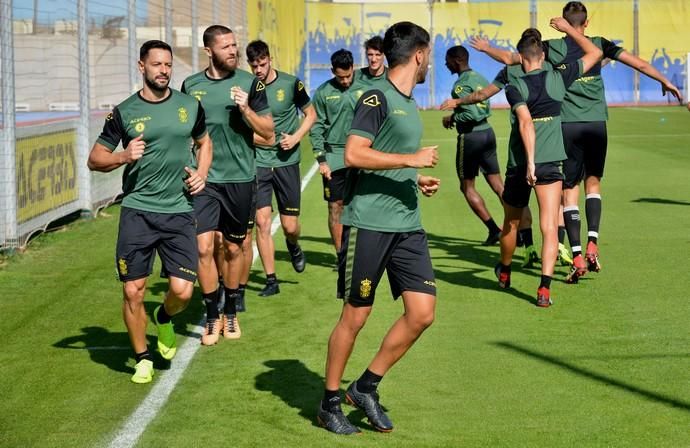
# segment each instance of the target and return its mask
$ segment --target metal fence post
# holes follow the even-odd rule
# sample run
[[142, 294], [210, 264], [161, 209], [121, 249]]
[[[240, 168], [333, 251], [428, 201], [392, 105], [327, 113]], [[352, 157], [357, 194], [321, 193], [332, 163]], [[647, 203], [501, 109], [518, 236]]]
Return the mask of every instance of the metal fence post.
[[165, 38], [165, 42], [174, 48], [175, 46], [175, 42], [173, 42], [173, 15], [172, 0], [165, 0], [164, 7], [164, 16]]
[[[639, 56], [639, 0], [633, 0], [633, 53], [635, 56]], [[635, 104], [638, 104], [640, 99], [640, 72], [636, 70], [633, 70], [633, 96]]]
[[191, 10], [191, 52], [192, 72], [195, 73], [199, 71], [199, 55], [197, 43], [198, 41], [198, 23], [197, 0], [191, 0], [190, 4]]
[[[212, 22], [215, 24], [219, 23], [220, 12], [220, 7], [219, 0], [213, 0], [212, 3]], [[232, 6], [231, 4], [230, 7]]]
[[90, 93], [88, 35], [87, 10], [87, 0], [78, 0], [78, 36], [79, 66], [79, 103], [80, 115], [77, 132], [77, 168], [78, 178], [80, 207], [89, 211], [92, 209], [91, 190], [91, 173], [86, 166], [89, 150]]
[[14, 54], [12, 0], [0, 0], [0, 43], [2, 106], [2, 146], [0, 150], [0, 181], [3, 187], [0, 191], [0, 211], [3, 216], [0, 222], [0, 248], [7, 247], [13, 248], [18, 246], [17, 207], [17, 199], [15, 153], [16, 146], [15, 135], [15, 91]]
[[310, 49], [309, 22], [309, 0], [305, 0], [305, 12], [304, 25], [306, 42], [305, 61], [304, 60], [305, 65], [304, 76], [308, 92], [311, 90], [311, 68], [310, 53]]
[[[433, 56], [429, 61], [430, 66], [429, 93], [429, 102], [428, 107], [433, 108], [435, 105], [435, 80], [437, 67], [433, 63]], [[428, 0], [429, 16], [429, 32], [431, 39], [430, 46], [433, 51], [435, 37], [434, 30], [434, 10], [433, 6], [434, 2], [433, 0]]]
[[128, 63], [129, 83], [129, 92], [134, 92], [137, 88], [139, 76], [136, 63], [135, 62], [138, 58], [136, 44], [136, 0], [128, 0], [128, 19], [127, 23], [128, 29], [128, 51], [129, 59]]
[[537, 0], [530, 0], [530, 4], [529, 8], [530, 14], [530, 27], [532, 28], [536, 28], [537, 26], [538, 15], [537, 4]]

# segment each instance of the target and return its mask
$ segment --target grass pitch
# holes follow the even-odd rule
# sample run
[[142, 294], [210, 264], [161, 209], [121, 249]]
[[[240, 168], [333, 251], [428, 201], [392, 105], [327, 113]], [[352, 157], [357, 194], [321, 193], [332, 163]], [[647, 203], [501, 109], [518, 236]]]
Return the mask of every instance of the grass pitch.
[[[511, 291], [498, 290], [491, 270], [498, 257], [498, 247], [480, 247], [486, 231], [461, 198], [454, 169], [455, 133], [441, 128], [439, 112], [424, 112], [424, 144], [440, 144], [441, 163], [431, 172], [442, 179], [442, 191], [432, 199], [422, 198], [423, 222], [428, 233], [438, 285], [437, 321], [381, 383], [381, 397], [397, 429], [391, 434], [374, 433], [359, 410], [343, 407], [364, 434], [353, 438], [336, 437], [315, 426], [316, 407], [322, 393], [327, 338], [339, 314], [341, 303], [335, 300], [335, 260], [326, 225], [326, 204], [321, 200], [320, 179], [315, 177], [303, 194], [302, 239], [309, 264], [303, 275], [292, 271], [282, 237], [275, 236], [281, 294], [267, 299], [256, 296], [264, 280], [257, 263], [247, 297], [248, 312], [241, 315], [242, 339], [200, 349], [164, 407], [139, 440], [139, 446], [372, 446], [376, 447], [465, 446], [690, 446], [690, 366], [688, 254], [690, 250], [689, 142], [688, 112], [680, 108], [611, 108], [607, 167], [603, 185], [603, 214], [600, 243], [603, 271], [583, 277], [578, 286], [562, 283], [567, 268], [557, 268], [551, 309], [539, 309], [533, 305], [540, 270], [514, 267]], [[6, 344], [0, 354], [0, 446], [106, 446], [153, 386], [129, 383], [133, 362], [120, 312], [121, 295], [113, 264], [119, 207], [111, 207], [99, 219], [77, 222], [64, 231], [43, 235], [33, 242], [26, 253], [10, 258], [0, 273], [0, 331]], [[370, 321], [361, 333], [344, 377], [344, 387], [366, 367], [388, 327], [401, 312], [402, 304], [390, 300], [386, 283], [382, 284]], [[174, 322], [181, 341], [193, 334], [202, 314], [200, 297]], [[498, 110], [491, 119], [497, 135], [501, 166], [506, 165], [507, 112]], [[149, 313], [161, 299], [167, 285], [155, 276], [150, 279], [146, 305]], [[497, 223], [503, 219], [500, 205], [482, 180], [477, 183]], [[156, 384], [170, 366], [156, 356]], [[155, 328], [149, 326], [150, 345], [155, 348]], [[303, 174], [313, 159], [306, 155]]]

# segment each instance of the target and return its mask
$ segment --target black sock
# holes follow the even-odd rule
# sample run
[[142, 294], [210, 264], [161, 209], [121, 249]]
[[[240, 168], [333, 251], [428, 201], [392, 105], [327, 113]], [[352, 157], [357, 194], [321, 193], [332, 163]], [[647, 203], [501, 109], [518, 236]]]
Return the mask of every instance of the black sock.
[[359, 379], [356, 382], [357, 390], [363, 393], [373, 393], [377, 388], [382, 378], [382, 377], [372, 372], [368, 369], [366, 369]]
[[559, 226], [558, 229], [558, 240], [560, 244], [563, 244], [565, 240], [566, 229], [565, 226]]
[[219, 287], [221, 287], [225, 284], [224, 283], [222, 275], [219, 275], [218, 279]]
[[482, 222], [484, 223], [484, 224], [487, 228], [489, 232], [489, 234], [493, 234], [501, 232], [500, 231], [500, 229], [492, 218], [491, 217], [487, 220]]
[[161, 305], [158, 309], [158, 311], [156, 317], [158, 323], [163, 324], [169, 323], [171, 320], [171, 316], [166, 313], [164, 305]]
[[333, 391], [325, 389], [324, 392], [324, 396], [322, 400], [322, 407], [328, 410], [332, 410], [340, 407], [340, 396], [338, 390]]
[[136, 363], [139, 363], [141, 360], [146, 359], [151, 360], [151, 356], [147, 346], [146, 350], [140, 353], [136, 353], [135, 355], [135, 359]]
[[539, 288], [541, 288], [543, 287], [547, 289], [550, 289], [550, 285], [551, 283], [552, 277], [547, 275], [541, 275], [541, 280]]
[[239, 284], [238, 291], [241, 296], [244, 297], [246, 289], [247, 284]]
[[239, 293], [239, 289], [233, 289], [225, 287], [225, 295], [224, 314], [229, 315], [233, 315], [237, 314], [236, 307], [236, 300]]
[[602, 210], [601, 201], [601, 195], [597, 193], [592, 193], [587, 195], [585, 204], [588, 232], [588, 240], [596, 244], [598, 240], [599, 233], [598, 233]]
[[275, 273], [270, 273], [272, 274], [267, 274], [266, 281], [266, 283], [273, 283], [277, 282], [277, 278]]
[[210, 293], [202, 293], [203, 300], [206, 306], [206, 311], [207, 319], [219, 319], [218, 305], [220, 293], [220, 289], [218, 289]]
[[511, 265], [505, 265], [501, 263], [499, 263], [500, 268], [500, 272], [503, 273], [511, 274]]
[[519, 230], [519, 233], [522, 239], [523, 243], [525, 247], [533, 246], [533, 236], [531, 227], [525, 229]]
[[564, 207], [564, 219], [567, 232], [574, 258], [582, 253], [580, 235], [581, 223], [579, 209], [577, 205]]
[[299, 250], [299, 244], [297, 243], [291, 243], [287, 238], [285, 241], [289, 252], [292, 254]]

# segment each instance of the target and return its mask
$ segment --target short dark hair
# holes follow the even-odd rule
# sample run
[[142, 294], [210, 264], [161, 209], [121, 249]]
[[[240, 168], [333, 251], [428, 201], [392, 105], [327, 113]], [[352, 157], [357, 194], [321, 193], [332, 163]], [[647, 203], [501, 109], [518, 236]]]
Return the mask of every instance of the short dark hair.
[[264, 41], [260, 40], [254, 40], [247, 45], [246, 50], [246, 54], [248, 62], [253, 62], [268, 57], [270, 57], [270, 53], [268, 45]]
[[234, 32], [231, 29], [225, 26], [221, 25], [212, 25], [205, 30], [203, 34], [203, 43], [205, 47], [209, 47], [215, 40], [216, 36], [221, 35], [230, 34]]
[[380, 36], [376, 35], [369, 39], [364, 42], [364, 49], [366, 50], [373, 49], [380, 52], [383, 52], [383, 40]]
[[585, 6], [582, 2], [578, 1], [569, 1], [563, 8], [562, 16], [567, 20], [570, 25], [574, 27], [581, 26], [587, 21], [587, 10]]
[[543, 48], [541, 39], [533, 33], [523, 33], [523, 35], [519, 41], [517, 45], [517, 49], [520, 54], [525, 57], [529, 59], [540, 57], [543, 53]]
[[148, 55], [149, 51], [152, 49], [160, 49], [167, 50], [172, 55], [172, 50], [170, 46], [166, 43], [162, 41], [158, 40], [149, 40], [144, 43], [140, 48], [140, 60], [144, 60]]
[[339, 49], [331, 55], [331, 64], [333, 69], [341, 69], [345, 70], [349, 69], [353, 66], [354, 62], [352, 53], [345, 49]]
[[542, 35], [540, 31], [538, 29], [534, 28], [528, 28], [522, 33], [521, 37], [524, 37], [532, 35], [533, 36], [540, 40], [542, 39]]
[[423, 28], [411, 22], [404, 21], [395, 24], [388, 28], [384, 35], [383, 44], [384, 53], [387, 61], [390, 68], [406, 63], [417, 50], [429, 47], [430, 39], [429, 33]]
[[446, 57], [453, 60], [457, 60], [467, 63], [469, 60], [469, 53], [463, 46], [459, 45], [455, 46], [449, 48], [446, 53]]

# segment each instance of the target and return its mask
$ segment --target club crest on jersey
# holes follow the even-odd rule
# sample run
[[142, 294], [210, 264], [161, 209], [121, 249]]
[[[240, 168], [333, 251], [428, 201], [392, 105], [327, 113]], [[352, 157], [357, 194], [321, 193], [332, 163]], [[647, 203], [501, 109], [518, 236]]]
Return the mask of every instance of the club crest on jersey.
[[118, 261], [118, 268], [120, 275], [124, 276], [128, 274], [128, 269], [126, 261], [122, 258], [121, 257]]
[[260, 81], [258, 81], [255, 89], [257, 92], [265, 89], [265, 85]]
[[372, 94], [363, 100], [363, 104], [367, 105], [371, 107], [377, 107], [381, 104], [376, 94]]
[[178, 110], [178, 117], [180, 122], [182, 123], [186, 123], [188, 120], [188, 113], [186, 109], [184, 107], [180, 107]]
[[134, 127], [135, 131], [139, 133], [143, 132], [145, 128], [145, 124], [142, 122], [137, 122]]
[[371, 287], [372, 281], [366, 278], [360, 282], [360, 297], [363, 298], [367, 298], [370, 296], [371, 292]]
[[285, 98], [285, 91], [282, 89], [278, 89], [276, 93], [276, 100], [280, 102], [283, 102]]

